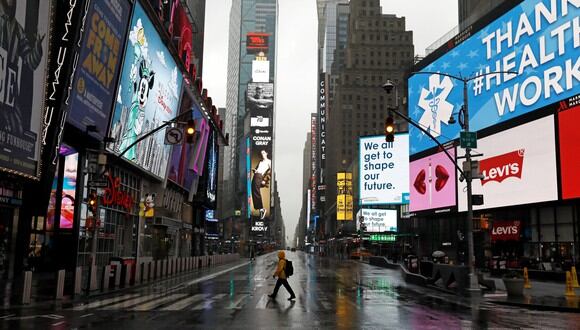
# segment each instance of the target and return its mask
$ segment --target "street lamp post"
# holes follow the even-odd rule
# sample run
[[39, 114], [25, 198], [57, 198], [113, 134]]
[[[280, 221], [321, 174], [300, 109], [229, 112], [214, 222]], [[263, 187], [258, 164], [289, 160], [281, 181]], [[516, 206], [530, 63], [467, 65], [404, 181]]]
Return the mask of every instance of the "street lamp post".
[[[467, 190], [467, 213], [466, 226], [468, 247], [469, 283], [468, 291], [475, 292], [480, 291], [476, 273], [474, 262], [473, 221], [472, 182], [474, 177], [472, 172], [471, 161], [472, 156], [470, 147], [465, 147], [465, 156], [467, 165], [469, 170], [462, 171], [451, 156], [438, 140], [430, 134], [427, 130], [416, 123], [410, 118], [398, 111], [398, 99], [397, 100], [397, 107], [393, 108], [387, 108], [392, 111], [423, 132], [431, 138], [442, 149], [455, 165], [457, 170], [461, 173], [466, 182]], [[444, 76], [461, 81], [463, 84], [463, 97], [464, 105], [461, 110], [463, 117], [463, 123], [460, 123], [464, 132], [469, 132], [469, 115], [467, 85], [469, 81], [483, 77], [487, 75], [508, 74], [517, 74], [516, 72], [508, 71], [502, 71], [482, 73], [466, 78], [445, 73], [422, 71], [420, 72], [412, 72], [411, 75], [418, 74], [434, 74]], [[389, 80], [381, 87], [388, 93], [397, 86]], [[395, 97], [398, 98], [397, 94]]]

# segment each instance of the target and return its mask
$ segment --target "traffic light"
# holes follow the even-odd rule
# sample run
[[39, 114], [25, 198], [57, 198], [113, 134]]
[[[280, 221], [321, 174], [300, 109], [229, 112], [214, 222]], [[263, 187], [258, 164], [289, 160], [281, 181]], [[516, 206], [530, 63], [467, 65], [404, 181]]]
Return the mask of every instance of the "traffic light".
[[95, 215], [97, 214], [97, 203], [98, 205], [97, 196], [98, 198], [96, 191], [95, 192], [94, 190], [89, 193], [88, 202], [88, 207], [94, 216]]
[[192, 119], [191, 119], [187, 121], [186, 130], [185, 128], [186, 141], [189, 145], [190, 144], [194, 143], [194, 138], [196, 130], [195, 129], [195, 121]]
[[394, 139], [395, 127], [393, 118], [389, 116], [390, 117], [387, 117], [385, 124], [385, 132], [386, 142], [394, 142]]

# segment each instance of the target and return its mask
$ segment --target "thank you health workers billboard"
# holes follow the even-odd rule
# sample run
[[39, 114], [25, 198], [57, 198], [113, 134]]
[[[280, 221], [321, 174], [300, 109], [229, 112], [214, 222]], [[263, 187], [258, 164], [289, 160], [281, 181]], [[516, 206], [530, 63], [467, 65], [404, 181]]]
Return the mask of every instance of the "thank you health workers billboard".
[[[477, 77], [468, 81], [467, 88], [468, 108], [470, 116], [470, 130], [476, 131], [508, 120], [577, 94], [580, 80], [580, 4], [576, 1], [527, 0], [518, 5], [447, 53], [420, 70], [429, 73], [412, 75], [408, 82], [409, 90], [409, 116], [442, 142], [459, 137], [460, 125], [447, 123], [451, 114], [458, 111], [464, 102], [462, 81], [437, 74], [439, 72], [462, 77]], [[434, 142], [418, 129], [411, 127], [409, 131], [411, 142], [411, 155], [435, 146]], [[485, 74], [494, 72], [506, 72], [495, 74]]]

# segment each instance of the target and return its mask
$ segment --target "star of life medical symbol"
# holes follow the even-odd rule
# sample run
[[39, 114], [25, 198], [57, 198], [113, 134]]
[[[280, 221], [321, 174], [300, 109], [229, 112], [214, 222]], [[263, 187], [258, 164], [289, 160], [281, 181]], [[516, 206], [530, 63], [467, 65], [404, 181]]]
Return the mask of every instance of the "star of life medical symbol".
[[434, 74], [429, 77], [429, 85], [428, 90], [424, 88], [421, 90], [421, 94], [419, 98], [418, 106], [424, 110], [424, 112], [418, 123], [430, 132], [435, 137], [441, 136], [441, 122], [447, 124], [453, 110], [453, 105], [446, 100], [453, 88], [452, 80], [447, 76], [443, 76], [436, 74]]

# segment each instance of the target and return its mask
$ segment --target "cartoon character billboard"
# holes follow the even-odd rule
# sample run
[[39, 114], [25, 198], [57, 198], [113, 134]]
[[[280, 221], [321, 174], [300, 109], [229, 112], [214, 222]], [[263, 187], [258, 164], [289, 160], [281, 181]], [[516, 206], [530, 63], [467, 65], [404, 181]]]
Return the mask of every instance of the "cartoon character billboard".
[[148, 133], [165, 122], [176, 117], [182, 82], [181, 75], [173, 58], [161, 39], [157, 31], [140, 4], [137, 1], [131, 24], [117, 98], [111, 124], [110, 136], [116, 139], [114, 143], [109, 144], [108, 149], [118, 154], [124, 153], [123, 157], [160, 178], [165, 175], [171, 148], [164, 144], [164, 134], [153, 135], [135, 144], [138, 138]]
[[50, 36], [50, 24], [54, 3], [50, 1], [35, 1], [29, 0], [9, 1], [1, 0], [0, 5], [0, 146], [0, 170], [4, 170], [29, 177], [38, 177], [38, 166], [40, 134], [43, 121], [42, 116], [44, 112], [45, 89], [47, 85], [47, 69], [48, 47]]

